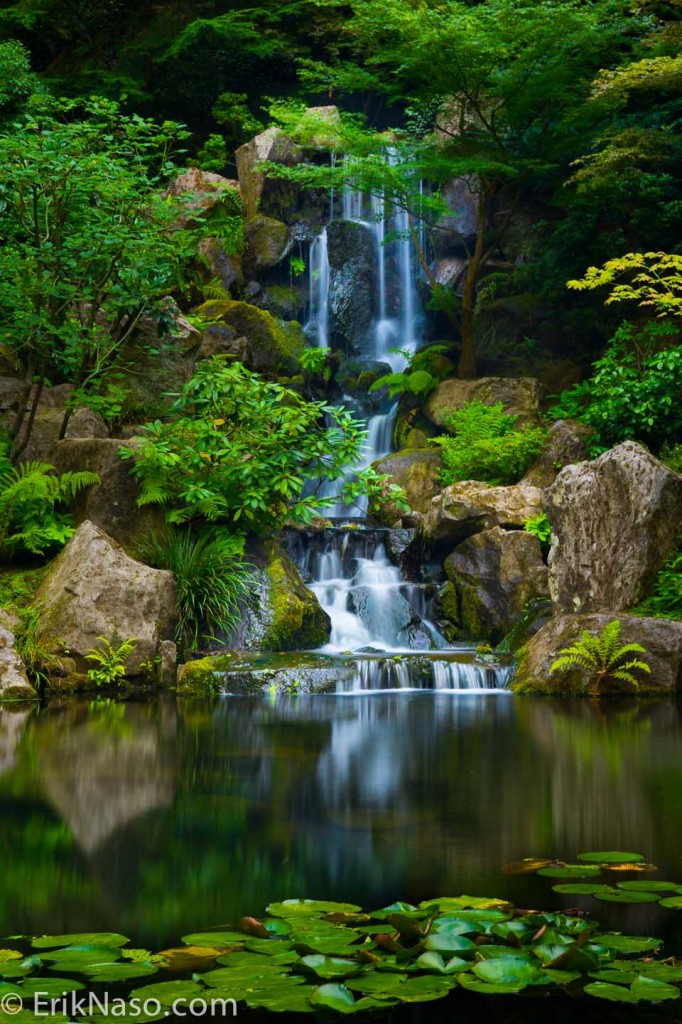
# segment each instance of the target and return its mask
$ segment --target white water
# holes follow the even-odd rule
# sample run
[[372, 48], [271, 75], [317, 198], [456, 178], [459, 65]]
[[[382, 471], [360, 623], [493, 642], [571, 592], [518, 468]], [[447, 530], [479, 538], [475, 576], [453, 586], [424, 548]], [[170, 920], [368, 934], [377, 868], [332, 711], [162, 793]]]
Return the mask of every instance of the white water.
[[330, 268], [328, 253], [328, 245], [327, 228], [325, 227], [310, 245], [309, 258], [309, 318], [304, 328], [308, 335], [314, 337], [318, 347], [323, 348], [329, 347], [329, 302]]

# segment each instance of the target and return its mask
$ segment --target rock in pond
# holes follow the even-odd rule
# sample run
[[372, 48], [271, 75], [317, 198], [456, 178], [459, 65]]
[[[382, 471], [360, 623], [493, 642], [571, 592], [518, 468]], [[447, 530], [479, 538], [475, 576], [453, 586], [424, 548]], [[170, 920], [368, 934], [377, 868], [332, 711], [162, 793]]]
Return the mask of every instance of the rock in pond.
[[256, 557], [259, 564], [254, 574], [253, 592], [246, 606], [236, 639], [236, 646], [242, 649], [275, 652], [309, 650], [322, 646], [328, 641], [331, 630], [331, 621], [313, 593], [307, 588], [295, 564], [279, 546], [271, 542], [265, 544]]
[[15, 639], [13, 633], [0, 625], [0, 702], [35, 700], [38, 696], [28, 679], [23, 662], [15, 647]]
[[441, 593], [441, 611], [453, 623], [458, 640], [487, 640], [498, 644], [520, 619], [529, 601], [548, 596], [547, 569], [544, 564], [538, 539], [530, 533], [519, 531], [506, 531], [496, 527], [467, 538], [445, 561], [445, 569], [448, 579]]
[[[92, 666], [86, 659], [87, 652], [98, 645], [98, 637], [103, 636], [110, 642], [133, 638], [137, 644], [126, 664], [126, 675], [133, 677], [145, 675], [144, 662], [152, 662], [159, 652], [161, 642], [172, 638], [177, 616], [175, 584], [171, 572], [151, 568], [129, 557], [120, 545], [90, 521], [85, 521], [50, 567], [36, 594], [36, 605], [42, 612], [38, 630], [39, 639], [58, 644], [75, 663], [78, 673]], [[55, 686], [59, 688], [61, 680], [55, 679]]]
[[541, 386], [535, 378], [519, 378], [485, 377], [475, 380], [466, 380], [451, 378], [444, 380], [433, 393], [426, 404], [425, 411], [429, 419], [438, 426], [443, 426], [444, 419], [452, 409], [461, 407], [474, 400], [487, 405], [502, 404], [506, 413], [518, 416], [517, 424], [535, 423], [538, 417], [541, 393]]
[[449, 486], [433, 499], [424, 518], [423, 531], [426, 539], [434, 543], [458, 542], [475, 533], [498, 526], [509, 528], [522, 528], [528, 519], [540, 514], [544, 507], [544, 490], [524, 482], [509, 486], [493, 486], [477, 481], [464, 481]]
[[547, 493], [547, 511], [554, 537], [550, 557], [550, 591], [556, 613], [614, 612], [633, 607], [644, 597], [658, 570], [682, 529], [682, 478], [660, 462], [638, 443], [628, 440], [591, 461], [565, 467]]
[[[645, 648], [646, 654], [636, 656], [650, 665], [652, 674], [636, 673], [639, 683], [636, 694], [653, 696], [669, 694], [682, 689], [682, 622], [657, 618], [632, 616], [625, 614], [605, 614], [587, 615], [560, 615], [547, 622], [519, 652], [517, 668], [512, 688], [517, 693], [572, 694], [583, 694], [591, 680], [589, 673], [579, 667], [566, 672], [550, 673], [551, 666], [561, 649], [570, 645], [578, 639], [583, 630], [596, 634], [617, 617], [622, 624], [620, 644], [639, 643]], [[626, 693], [632, 694], [634, 690], [625, 682], [610, 680], [607, 684], [608, 694]]]
[[279, 694], [318, 693], [334, 692], [342, 680], [352, 681], [355, 667], [353, 662], [339, 663], [325, 656], [300, 654], [292, 655], [248, 656], [227, 652], [188, 662], [180, 667], [178, 674], [177, 691], [179, 695], [187, 696], [226, 693], [243, 696], [275, 692]]

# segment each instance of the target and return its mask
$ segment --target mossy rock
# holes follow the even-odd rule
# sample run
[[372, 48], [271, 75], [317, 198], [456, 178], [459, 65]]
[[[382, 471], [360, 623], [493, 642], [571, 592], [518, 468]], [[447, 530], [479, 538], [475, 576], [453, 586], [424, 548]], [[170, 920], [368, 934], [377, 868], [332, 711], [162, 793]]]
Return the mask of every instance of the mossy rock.
[[295, 374], [299, 368], [298, 358], [306, 344], [305, 334], [297, 321], [286, 322], [275, 318], [268, 312], [246, 302], [219, 299], [207, 301], [194, 310], [194, 314], [210, 322], [226, 324], [235, 332], [235, 347], [234, 352], [249, 369], [269, 376]]
[[[413, 512], [426, 513], [433, 497], [437, 494], [440, 488], [438, 478], [441, 460], [440, 452], [433, 448], [402, 450], [375, 462], [372, 466], [378, 473], [388, 475], [390, 484], [401, 486], [407, 501]], [[400, 517], [400, 512], [392, 501], [381, 504], [371, 503], [370, 512], [386, 525], [391, 525]]]
[[281, 549], [272, 543], [268, 547], [268, 559], [265, 569], [267, 584], [267, 619], [260, 645], [262, 650], [281, 651], [314, 649], [326, 643], [329, 639], [331, 624], [328, 616], [321, 607], [315, 596], [305, 585], [295, 565]]
[[246, 244], [246, 256], [249, 267], [256, 274], [263, 270], [276, 266], [285, 256], [289, 248], [289, 230], [286, 224], [279, 220], [259, 214], [246, 220], [244, 227], [244, 232]]

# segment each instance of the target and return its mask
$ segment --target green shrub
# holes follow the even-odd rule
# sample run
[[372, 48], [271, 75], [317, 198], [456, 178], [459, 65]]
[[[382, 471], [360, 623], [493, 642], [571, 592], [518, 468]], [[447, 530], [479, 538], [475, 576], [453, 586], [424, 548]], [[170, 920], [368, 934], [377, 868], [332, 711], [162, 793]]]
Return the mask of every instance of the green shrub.
[[439, 445], [442, 451], [441, 483], [447, 485], [460, 481], [472, 479], [500, 485], [516, 483], [542, 451], [546, 443], [547, 432], [544, 428], [526, 425], [516, 429], [517, 416], [506, 414], [502, 404], [486, 405], [477, 401], [472, 401], [460, 409], [454, 410], [445, 418], [444, 425], [453, 436], [435, 438], [432, 443]]
[[120, 642], [118, 646], [114, 646], [119, 638], [114, 638], [113, 644], [104, 637], [100, 636], [96, 638], [101, 645], [99, 648], [92, 648], [86, 655], [87, 660], [93, 661], [98, 666], [88, 670], [87, 674], [89, 679], [98, 686], [110, 686], [118, 683], [125, 675], [125, 663], [137, 646], [136, 641], [131, 638]]
[[639, 614], [645, 614], [663, 618], [682, 619], [682, 536], [678, 541], [678, 547], [667, 559], [657, 574], [650, 594], [635, 611]]
[[600, 633], [595, 635], [586, 630], [582, 632], [580, 638], [571, 645], [561, 650], [550, 668], [550, 673], [557, 671], [567, 671], [578, 668], [586, 670], [591, 674], [587, 692], [598, 694], [610, 682], [617, 681], [626, 683], [634, 689], [638, 688], [638, 681], [634, 672], [644, 672], [650, 675], [651, 667], [641, 659], [628, 657], [633, 654], [646, 654], [645, 648], [637, 643], [620, 645], [621, 631], [621, 621], [616, 619], [607, 624]]
[[676, 473], [682, 474], [682, 443], [676, 444], [665, 444], [661, 449], [659, 456], [662, 462]]
[[453, 369], [452, 363], [442, 355], [449, 350], [443, 345], [432, 345], [413, 354], [403, 350], [391, 350], [408, 358], [409, 362], [404, 371], [387, 374], [378, 378], [370, 385], [369, 392], [375, 392], [387, 387], [391, 398], [404, 394], [409, 394], [425, 399]]
[[674, 445], [679, 441], [682, 430], [682, 345], [678, 344], [679, 328], [668, 322], [653, 322], [641, 328], [627, 322], [622, 324], [608, 344], [603, 356], [594, 364], [594, 374], [590, 379], [562, 393], [557, 404], [548, 410], [552, 419], [565, 418], [578, 419], [593, 428], [595, 434], [590, 452], [595, 455], [625, 440], [638, 439], [657, 451], [664, 445]]
[[546, 514], [544, 512], [528, 519], [524, 524], [524, 530], [536, 536], [543, 548], [549, 547], [551, 540], [551, 525]]
[[66, 543], [76, 530], [65, 506], [84, 488], [101, 482], [95, 473], [84, 471], [58, 475], [54, 467], [49, 464], [36, 461], [27, 462], [17, 466], [11, 465], [6, 447], [0, 447], [0, 554], [11, 555], [20, 552], [41, 555]]
[[140, 546], [142, 557], [156, 567], [171, 571], [175, 578], [180, 616], [176, 632], [176, 640], [184, 647], [195, 651], [201, 639], [214, 639], [216, 634], [228, 634], [238, 621], [240, 600], [247, 595], [253, 583], [252, 568], [242, 560], [244, 540], [225, 531], [204, 531], [197, 535], [187, 529], [177, 530], [169, 529]]

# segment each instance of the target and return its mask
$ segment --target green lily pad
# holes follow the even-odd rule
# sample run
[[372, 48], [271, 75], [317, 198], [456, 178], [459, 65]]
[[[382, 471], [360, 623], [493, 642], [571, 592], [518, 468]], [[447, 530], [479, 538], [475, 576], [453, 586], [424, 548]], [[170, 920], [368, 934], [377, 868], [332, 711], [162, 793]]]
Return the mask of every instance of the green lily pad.
[[590, 977], [596, 980], [616, 984], [621, 984], [630, 985], [635, 976], [633, 972], [626, 969], [618, 968], [619, 969], [606, 968], [600, 971], [590, 972]]
[[313, 973], [317, 976], [324, 979], [330, 979], [344, 978], [350, 975], [359, 973], [363, 968], [355, 961], [341, 958], [327, 957], [320, 955], [308, 955], [301, 959], [300, 966], [304, 969]]
[[267, 989], [248, 993], [245, 998], [249, 1008], [266, 1010], [272, 1012], [295, 1013], [314, 1013], [314, 1007], [311, 1003], [311, 995], [318, 990], [314, 987], [305, 985], [284, 990], [279, 988], [275, 989]]
[[233, 946], [250, 941], [250, 937], [243, 933], [233, 930], [231, 931], [222, 931], [193, 933], [182, 937], [182, 942], [186, 945], [190, 946], [211, 947], [216, 948]]
[[75, 980], [61, 977], [40, 978], [32, 977], [26, 979], [21, 986], [22, 990], [28, 995], [33, 996], [39, 993], [49, 998], [57, 998], [65, 993], [83, 990], [85, 985]]
[[512, 985], [496, 984], [485, 982], [478, 978], [470, 974], [463, 974], [458, 977], [459, 984], [467, 990], [483, 995], [494, 995], [498, 994], [503, 995], [515, 994], [523, 990], [524, 985]]
[[520, 920], [511, 920], [493, 924], [490, 930], [490, 934], [496, 937], [514, 942], [522, 942], [532, 937], [537, 929]]
[[528, 963], [537, 963], [533, 953], [528, 950], [498, 945], [482, 945], [477, 947], [477, 956], [479, 959], [490, 960], [502, 958], [513, 958]]
[[27, 958], [0, 963], [0, 977], [9, 980], [17, 978], [21, 978], [31, 974], [36, 967], [40, 966], [41, 962], [40, 958], [36, 956], [29, 956]]
[[632, 965], [637, 970], [639, 974], [661, 981], [670, 982], [682, 982], [682, 965], [677, 965], [652, 963], [648, 964], [644, 963], [637, 963]]
[[401, 973], [377, 972], [351, 978], [346, 983], [348, 988], [364, 994], [379, 995], [383, 993], [390, 995], [397, 995], [403, 985], [409, 978], [409, 974]]
[[620, 863], [635, 863], [644, 861], [645, 859], [643, 855], [635, 853], [619, 851], [598, 851], [578, 854], [577, 859], [584, 862], [601, 864]]
[[617, 888], [628, 891], [651, 892], [677, 892], [679, 887], [677, 883], [673, 883], [664, 881], [650, 880], [634, 880], [617, 883]]
[[458, 897], [441, 897], [436, 899], [425, 901], [419, 904], [419, 909], [430, 913], [437, 912], [446, 914], [456, 913], [461, 910], [479, 910], [493, 912], [500, 920], [508, 916], [501, 908], [510, 906], [508, 901], [496, 898], [474, 897], [466, 895]]
[[464, 960], [455, 956], [446, 961], [440, 953], [434, 952], [428, 952], [420, 955], [415, 962], [417, 966], [423, 970], [435, 972], [439, 974], [452, 974], [471, 969], [471, 964]]
[[195, 982], [187, 980], [175, 980], [149, 985], [133, 990], [130, 997], [136, 999], [143, 1003], [148, 1000], [156, 1000], [163, 1006], [171, 1006], [176, 1001], [182, 1000], [189, 1002], [195, 998], [201, 997], [206, 991]]
[[82, 947], [86, 946], [97, 947], [110, 947], [117, 948], [126, 945], [130, 940], [126, 937], [117, 933], [108, 933], [84, 933], [53, 935], [46, 935], [33, 939], [32, 946], [36, 949], [49, 949], [57, 947]]
[[327, 913], [360, 913], [362, 908], [354, 904], [309, 900], [288, 900], [283, 902], [273, 903], [266, 908], [266, 912], [274, 917], [287, 918], [302, 916], [317, 916]]
[[600, 874], [601, 870], [600, 865], [580, 864], [567, 864], [542, 868], [536, 873], [544, 877], [563, 879], [580, 878], [596, 876]]
[[682, 896], [673, 896], [664, 898], [659, 901], [659, 905], [666, 908], [673, 909], [682, 909]]
[[553, 891], [563, 894], [578, 895], [594, 895], [600, 892], [612, 891], [612, 887], [605, 884], [575, 883], [567, 883], [558, 885], [552, 887]]
[[431, 975], [427, 976], [412, 977], [400, 985], [399, 990], [394, 993], [401, 1002], [421, 1002], [432, 1001], [445, 997], [457, 982], [454, 976], [442, 976]]
[[331, 983], [319, 987], [310, 994], [310, 1002], [313, 1006], [332, 1010], [339, 1013], [350, 1013], [355, 1011], [355, 999], [352, 993], [344, 984]]
[[680, 991], [676, 986], [650, 977], [640, 975], [631, 983], [631, 991], [633, 995], [638, 1001], [657, 1002], [672, 1000], [680, 998]]
[[249, 983], [258, 979], [263, 979], [267, 982], [275, 984], [280, 978], [287, 977], [288, 966], [284, 965], [278, 965], [274, 964], [270, 966], [255, 963], [251, 965], [242, 965], [226, 968], [221, 968], [196, 976], [210, 988], [224, 988], [232, 985], [249, 987]]
[[599, 943], [603, 946], [620, 954], [635, 954], [653, 951], [663, 944], [659, 938], [606, 933], [599, 936]]
[[531, 982], [532, 986], [545, 984], [560, 985], [569, 984], [582, 978], [582, 973], [578, 971], [571, 971], [556, 969], [541, 969], [538, 973], [537, 979]]
[[655, 903], [659, 901], [659, 896], [655, 893], [635, 891], [627, 891], [613, 888], [605, 891], [601, 891], [594, 894], [594, 898], [601, 901], [608, 902], [628, 904], [649, 903]]
[[84, 971], [93, 982], [110, 983], [151, 976], [158, 973], [158, 966], [150, 961], [137, 961], [130, 963], [116, 963], [96, 965]]
[[560, 944], [547, 942], [535, 944], [532, 948], [535, 954], [542, 962], [543, 967], [548, 967], [571, 971], [575, 970], [584, 971], [598, 970], [600, 966], [599, 959], [589, 951], [575, 945], [568, 946]]
[[538, 969], [535, 965], [513, 957], [499, 957], [492, 959], [482, 960], [473, 965], [473, 972], [480, 980], [493, 985], [511, 985], [522, 987], [531, 983], [538, 973]]
[[[278, 939], [269, 939], [249, 938], [246, 943], [246, 950], [261, 954], [280, 957], [289, 951], [291, 951], [291, 943], [286, 940]], [[225, 954], [217, 959], [218, 962], [227, 962], [227, 959], [235, 954]], [[297, 957], [295, 953], [289, 952], [290, 962], [296, 961]]]
[[622, 986], [605, 982], [595, 981], [586, 985], [584, 989], [584, 993], [613, 1002], [636, 1003], [637, 999], [630, 989]]
[[443, 934], [436, 932], [428, 935], [424, 943], [425, 948], [429, 951], [461, 954], [466, 953], [472, 956], [476, 949], [475, 944], [469, 939], [464, 936], [456, 934]]

